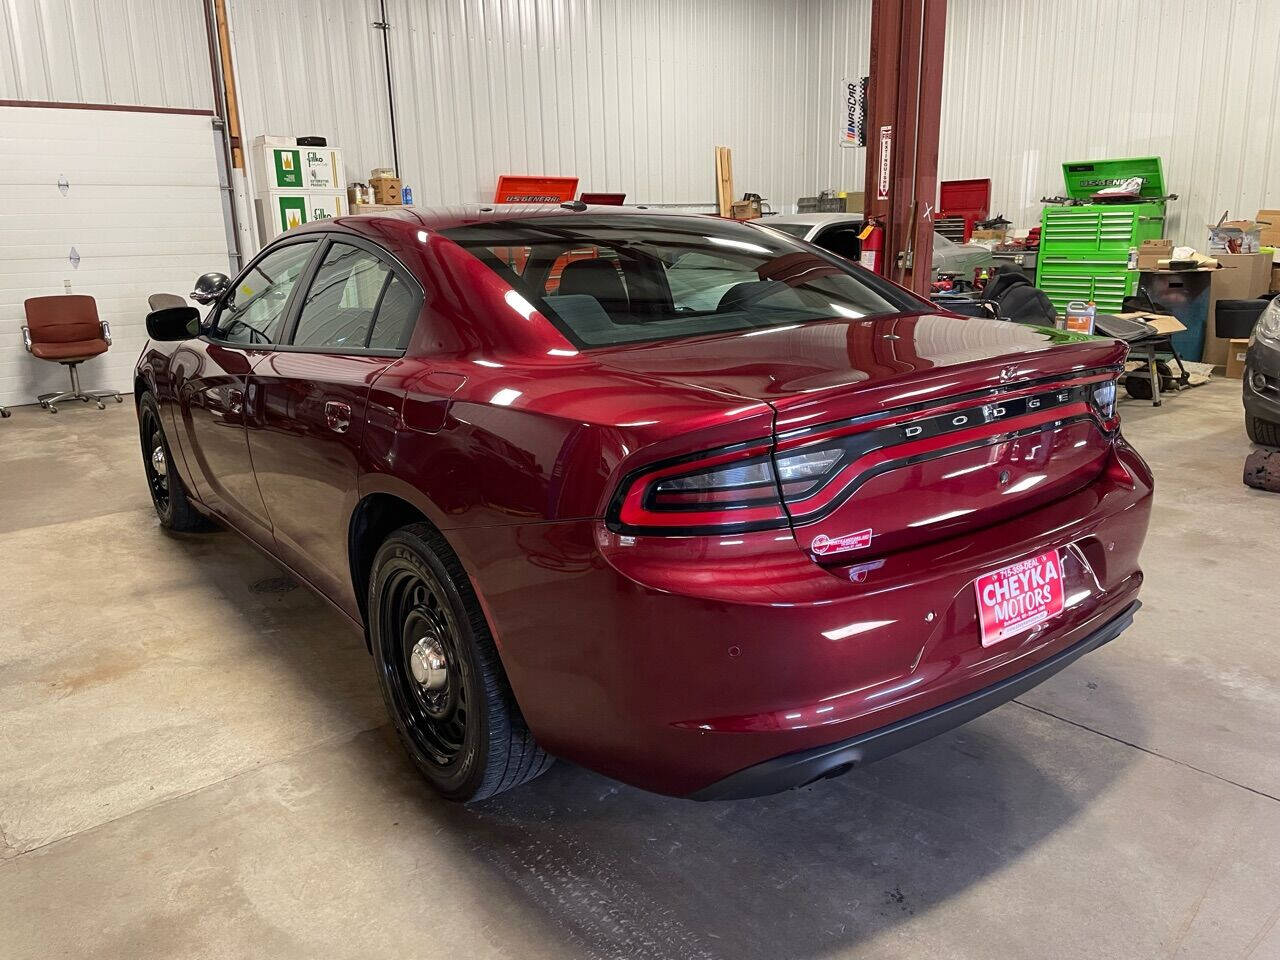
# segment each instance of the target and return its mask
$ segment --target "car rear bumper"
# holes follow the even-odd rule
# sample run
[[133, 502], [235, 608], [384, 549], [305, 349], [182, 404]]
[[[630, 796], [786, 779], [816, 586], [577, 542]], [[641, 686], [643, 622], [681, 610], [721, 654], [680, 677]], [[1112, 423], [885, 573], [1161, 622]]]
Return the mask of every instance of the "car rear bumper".
[[779, 756], [734, 773], [691, 794], [689, 798], [702, 801], [740, 799], [766, 795], [801, 786], [840, 774], [908, 748], [972, 720], [1028, 691], [1083, 656], [1115, 638], [1129, 626], [1142, 602], [1133, 600], [1120, 614], [1092, 633], [1063, 650], [1016, 674], [968, 695], [899, 721], [831, 744]]
[[[589, 520], [446, 532], [478, 588], [517, 702], [533, 734], [549, 752], [641, 788], [677, 796], [696, 796], [734, 774], [778, 758], [826, 751], [923, 716], [1020, 675], [1097, 635], [1132, 608], [1143, 580], [1137, 558], [1149, 521], [1152, 485], [1149, 468], [1122, 440], [1117, 440], [1114, 465], [1077, 492], [996, 525], [854, 564], [826, 567], [813, 562], [788, 532], [777, 530], [722, 537], [626, 537]], [[1063, 551], [1065, 610], [1050, 621], [988, 648], [979, 643], [975, 578], [1051, 549]]]

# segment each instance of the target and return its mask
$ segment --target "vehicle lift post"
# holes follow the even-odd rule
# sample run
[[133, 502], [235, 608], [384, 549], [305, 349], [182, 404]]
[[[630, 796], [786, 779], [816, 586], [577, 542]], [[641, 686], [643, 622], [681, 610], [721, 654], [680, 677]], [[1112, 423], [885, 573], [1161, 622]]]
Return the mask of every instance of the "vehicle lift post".
[[931, 284], [934, 216], [937, 192], [937, 172], [946, 0], [874, 0], [872, 14], [867, 129], [868, 143], [865, 188], [865, 211], [868, 222], [877, 222], [885, 231], [884, 253], [880, 259], [880, 273], [927, 297]]

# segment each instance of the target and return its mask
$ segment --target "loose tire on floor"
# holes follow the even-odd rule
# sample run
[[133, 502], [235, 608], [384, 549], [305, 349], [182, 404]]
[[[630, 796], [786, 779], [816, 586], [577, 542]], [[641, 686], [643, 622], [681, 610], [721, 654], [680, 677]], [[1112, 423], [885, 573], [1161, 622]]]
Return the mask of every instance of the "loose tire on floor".
[[449, 799], [462, 802], [486, 799], [539, 776], [554, 760], [538, 747], [521, 716], [498, 656], [487, 621], [459, 561], [439, 533], [426, 524], [413, 524], [392, 533], [379, 549], [373, 563], [368, 596], [369, 629], [376, 671], [386, 706], [399, 737], [419, 770], [437, 792]]
[[1246, 432], [1250, 440], [1254, 443], [1266, 446], [1280, 447], [1280, 424], [1273, 423], [1253, 416], [1246, 415]]
[[139, 402], [139, 432], [145, 473], [154, 506], [162, 527], [175, 532], [187, 532], [208, 529], [213, 525], [191, 503], [177, 470], [171, 469], [172, 459], [155, 398], [150, 392], [144, 392]]

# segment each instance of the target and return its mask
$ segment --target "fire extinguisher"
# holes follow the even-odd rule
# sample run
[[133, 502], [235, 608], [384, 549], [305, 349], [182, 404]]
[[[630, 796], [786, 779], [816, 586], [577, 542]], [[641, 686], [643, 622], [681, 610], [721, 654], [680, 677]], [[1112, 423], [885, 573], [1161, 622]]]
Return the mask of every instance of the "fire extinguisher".
[[859, 235], [860, 244], [860, 252], [859, 261], [862, 266], [875, 273], [883, 275], [885, 231], [881, 222], [877, 219], [869, 219]]

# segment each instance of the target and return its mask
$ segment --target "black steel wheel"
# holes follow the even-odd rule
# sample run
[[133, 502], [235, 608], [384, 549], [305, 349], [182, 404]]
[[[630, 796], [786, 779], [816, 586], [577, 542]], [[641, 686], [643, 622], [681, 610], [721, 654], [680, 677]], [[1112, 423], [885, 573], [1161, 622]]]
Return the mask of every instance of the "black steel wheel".
[[456, 763], [462, 755], [466, 739], [468, 664], [460, 649], [460, 629], [447, 602], [443, 586], [431, 575], [408, 563], [398, 563], [389, 572], [380, 597], [380, 622], [388, 625], [381, 638], [386, 646], [383, 659], [386, 680], [398, 710], [415, 742], [435, 766], [447, 767]]
[[442, 537], [427, 524], [415, 524], [396, 531], [384, 542], [374, 560], [368, 599], [369, 632], [380, 688], [397, 733], [418, 769], [438, 792], [454, 801], [485, 799], [541, 774], [553, 760], [535, 744], [514, 700], [485, 619], [461, 565]]
[[167, 529], [180, 532], [204, 529], [210, 524], [191, 504], [180, 476], [172, 467], [171, 456], [154, 396], [149, 392], [143, 394], [139, 402], [139, 433], [145, 474], [153, 505], [162, 526]]

